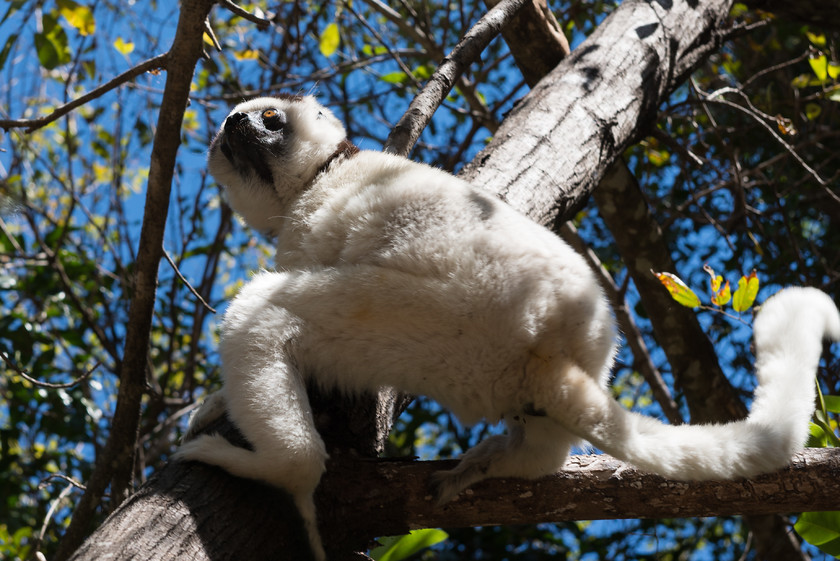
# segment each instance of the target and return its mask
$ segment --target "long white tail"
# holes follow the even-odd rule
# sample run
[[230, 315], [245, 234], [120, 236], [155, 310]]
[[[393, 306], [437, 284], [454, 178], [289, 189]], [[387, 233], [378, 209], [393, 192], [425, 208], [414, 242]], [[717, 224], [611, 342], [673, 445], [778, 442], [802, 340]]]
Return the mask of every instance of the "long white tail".
[[576, 383], [586, 385], [583, 402], [562, 411], [552, 411], [550, 415], [599, 448], [642, 469], [675, 479], [690, 480], [746, 477], [775, 470], [787, 465], [792, 455], [803, 447], [808, 435], [809, 420], [814, 410], [815, 392], [814, 378], [821, 355], [823, 338], [840, 339], [840, 313], [832, 300], [821, 291], [811, 288], [788, 288], [770, 298], [762, 307], [755, 321], [754, 334], [756, 349], [758, 386], [750, 415], [746, 420], [717, 425], [666, 425], [654, 419], [627, 411], [597, 387], [590, 377], [582, 373]]

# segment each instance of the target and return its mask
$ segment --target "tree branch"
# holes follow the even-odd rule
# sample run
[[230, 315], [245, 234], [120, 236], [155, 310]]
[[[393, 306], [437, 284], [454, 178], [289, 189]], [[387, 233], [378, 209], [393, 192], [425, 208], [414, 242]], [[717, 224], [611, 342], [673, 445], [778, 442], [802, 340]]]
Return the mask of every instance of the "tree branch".
[[234, 14], [246, 20], [256, 24], [259, 29], [263, 30], [268, 28], [271, 23], [271, 19], [262, 17], [251, 13], [245, 10], [236, 4], [231, 0], [219, 0], [220, 5]]
[[449, 93], [457, 80], [471, 63], [478, 59], [481, 53], [528, 0], [503, 0], [480, 19], [459, 42], [449, 55], [447, 55], [421, 92], [413, 99], [407, 111], [393, 129], [385, 143], [383, 150], [398, 155], [407, 156], [413, 146], [433, 114]]
[[0, 119], [0, 128], [7, 130], [14, 128], [25, 127], [27, 132], [32, 132], [58, 119], [78, 107], [105, 94], [106, 93], [148, 71], [167, 68], [169, 52], [147, 60], [126, 71], [111, 80], [76, 99], [56, 109], [48, 115], [37, 119]]
[[163, 56], [167, 62], [167, 77], [153, 145], [143, 220], [135, 269], [134, 287], [126, 331], [124, 356], [121, 365], [119, 392], [108, 440], [97, 460], [85, 492], [74, 511], [73, 518], [54, 558], [59, 561], [65, 559], [82, 543], [93, 515], [110, 483], [110, 495], [115, 507], [125, 498], [130, 485], [140, 417], [140, 407], [144, 391], [150, 328], [155, 299], [157, 274], [163, 248], [163, 236], [169, 204], [171, 185], [184, 112], [187, 105], [195, 65], [203, 52], [204, 22], [215, 0], [181, 0], [181, 11], [174, 40], [170, 52]]
[[[496, 479], [483, 481], [443, 508], [434, 505], [428, 479], [433, 472], [453, 467], [454, 461], [365, 460], [344, 458], [331, 462], [319, 490], [322, 525], [339, 531], [339, 535], [330, 534], [330, 541], [343, 543], [349, 535], [363, 551], [373, 536], [401, 534], [416, 528], [538, 523], [601, 519], [690, 517], [840, 509], [840, 454], [831, 449], [809, 449], [795, 456], [790, 468], [747, 480], [693, 483], [673, 481], [646, 474], [606, 455], [573, 456], [560, 473], [537, 480]], [[76, 560], [129, 559], [139, 555], [148, 560], [161, 559], [169, 552], [178, 551], [196, 561], [215, 559], [214, 552], [258, 551], [261, 558], [305, 558], [305, 544], [300, 544], [299, 521], [283, 518], [287, 499], [281, 491], [250, 481], [235, 478], [217, 468], [197, 463], [176, 463], [166, 466], [109, 519], [103, 530], [96, 531], [72, 559]], [[237, 520], [236, 528], [248, 528], [247, 532], [230, 528], [226, 520]], [[292, 532], [277, 533], [282, 525], [292, 525]], [[177, 526], [185, 526], [192, 531], [171, 532]], [[166, 553], [160, 550], [160, 543], [167, 543]], [[202, 480], [200, 487], [189, 483]]]
[[519, 210], [545, 225], [564, 220], [580, 208], [612, 163], [639, 133], [639, 124], [649, 122], [669, 91], [674, 87], [672, 80], [693, 53], [691, 46], [706, 39], [709, 29], [719, 28], [728, 14], [731, 0], [709, 0], [701, 2], [674, 1], [667, 10], [658, 2], [624, 2], [574, 51], [532, 89], [509, 114], [490, 143], [462, 172], [462, 177], [495, 193]]

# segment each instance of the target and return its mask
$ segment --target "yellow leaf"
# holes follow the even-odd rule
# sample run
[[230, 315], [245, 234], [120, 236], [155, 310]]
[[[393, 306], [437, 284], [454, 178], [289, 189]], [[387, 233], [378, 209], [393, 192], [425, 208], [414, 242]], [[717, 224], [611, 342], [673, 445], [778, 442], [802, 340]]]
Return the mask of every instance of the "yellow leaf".
[[339, 29], [336, 23], [330, 23], [322, 32], [319, 39], [319, 47], [322, 54], [326, 57], [332, 56], [338, 48], [340, 41]]
[[828, 76], [831, 78], [836, 80], [840, 75], [840, 64], [829, 62], [827, 68]]
[[711, 301], [714, 305], [723, 306], [729, 302], [731, 298], [731, 293], [729, 283], [728, 281], [723, 282], [723, 277], [715, 274], [714, 270], [709, 265], [704, 264], [703, 268], [710, 276], [710, 283], [712, 295]]
[[258, 60], [260, 53], [257, 49], [246, 49], [241, 51], [234, 53], [234, 57], [238, 60]]
[[63, 18], [83, 36], [88, 36], [94, 33], [95, 29], [95, 21], [93, 13], [89, 7], [81, 5], [72, 0], [57, 0], [59, 10]]
[[721, 289], [715, 292], [711, 299], [713, 304], [721, 307], [726, 305], [730, 301], [732, 296], [731, 294], [730, 285], [728, 281], [726, 281]]
[[701, 302], [698, 296], [678, 277], [672, 273], [662, 272], [652, 272], [668, 291], [673, 299], [680, 304], [686, 307], [695, 308], [700, 306]]
[[757, 295], [759, 287], [759, 282], [754, 269], [749, 276], [742, 276], [738, 283], [738, 288], [733, 297], [733, 309], [737, 312], [742, 312], [750, 308], [753, 304]]
[[117, 39], [113, 43], [114, 48], [123, 55], [127, 55], [133, 52], [135, 46], [133, 42], [128, 42], [124, 41], [121, 37], [117, 37]]
[[826, 38], [824, 34], [813, 33], [806, 31], [806, 35], [811, 43], [819, 47], [826, 47]]
[[824, 55], [814, 58], [809, 58], [809, 63], [814, 73], [819, 81], [822, 82], [826, 81], [827, 77], [828, 65], [828, 58]]

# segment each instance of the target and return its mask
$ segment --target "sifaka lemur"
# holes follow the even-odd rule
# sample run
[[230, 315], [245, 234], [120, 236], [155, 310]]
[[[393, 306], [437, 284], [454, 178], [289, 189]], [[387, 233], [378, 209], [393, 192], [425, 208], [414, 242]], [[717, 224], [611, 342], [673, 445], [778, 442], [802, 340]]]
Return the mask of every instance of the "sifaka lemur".
[[[313, 493], [325, 468], [326, 448], [314, 425], [306, 390], [306, 380], [352, 392], [390, 387], [434, 399], [465, 423], [505, 420], [507, 433], [486, 438], [464, 455], [455, 469], [437, 474], [434, 484], [439, 502], [449, 501], [471, 484], [489, 477], [537, 478], [560, 470], [573, 444], [583, 440], [642, 469], [680, 480], [737, 478], [780, 469], [805, 442], [815, 397], [814, 377], [821, 354], [823, 337], [840, 338], [840, 314], [829, 296], [812, 288], [787, 288], [764, 303], [754, 323], [758, 385], [749, 418], [728, 424], [672, 426], [622, 408], [606, 390], [615, 352], [616, 330], [611, 310], [586, 262], [558, 237], [484, 191], [440, 170], [393, 155], [355, 149], [346, 139], [345, 128], [330, 111], [308, 95], [255, 99], [236, 106], [209, 147], [208, 170], [226, 189], [228, 202], [254, 228], [277, 237], [275, 271], [258, 273], [235, 297], [224, 317], [220, 347], [224, 386], [200, 408], [176, 457], [218, 465], [234, 475], [261, 480], [290, 491], [304, 519], [316, 559], [326, 559], [317, 530]], [[253, 447], [252, 451], [233, 446], [220, 436], [195, 433], [225, 410]]]

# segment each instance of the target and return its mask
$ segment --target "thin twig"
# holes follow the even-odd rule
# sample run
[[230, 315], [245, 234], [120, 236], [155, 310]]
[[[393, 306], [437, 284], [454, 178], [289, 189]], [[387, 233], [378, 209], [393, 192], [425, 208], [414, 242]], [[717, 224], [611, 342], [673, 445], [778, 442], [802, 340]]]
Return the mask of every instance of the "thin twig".
[[[800, 165], [804, 169], [822, 186], [826, 186], [829, 183], [821, 177], [818, 172], [809, 166], [796, 151], [795, 149], [776, 133], [772, 126], [765, 121], [773, 118], [763, 113], [753, 106], [745, 94], [738, 89], [727, 87], [708, 94], [697, 88], [697, 91], [703, 95], [705, 101], [724, 105], [739, 110], [752, 118], [760, 125], [768, 131], [771, 136], [789, 152]], [[722, 97], [725, 93], [735, 93], [745, 99], [748, 107], [746, 107], [730, 101]]]
[[162, 248], [164, 256], [178, 277], [187, 287], [190, 291], [201, 303], [204, 307], [213, 313], [217, 313], [215, 309], [208, 304], [198, 292], [182, 274], [177, 266], [168, 253], [165, 248]]
[[69, 483], [73, 486], [82, 490], [85, 490], [85, 485], [78, 481], [66, 475], [57, 473], [50, 475], [44, 479], [39, 483], [38, 488], [41, 489], [45, 487], [54, 479], [60, 479]]
[[418, 89], [420, 87], [420, 83], [417, 79], [412, 71], [397, 53], [391, 48], [380, 34], [356, 11], [352, 7], [348, 1], [345, 5], [345, 9], [349, 11], [357, 20], [362, 25], [371, 33], [378, 43], [383, 46], [390, 57], [396, 62], [407, 78], [411, 80]]
[[219, 4], [236, 15], [254, 23], [258, 26], [259, 29], [265, 29], [269, 27], [271, 23], [270, 19], [260, 17], [247, 11], [240, 7], [230, 0], [220, 0]]
[[222, 47], [211, 25], [208, 17], [204, 22], [204, 28], [205, 34], [209, 37], [213, 44], [213, 45], [217, 52], [222, 52]]
[[60, 384], [49, 383], [38, 380], [28, 374], [10, 358], [4, 352], [0, 351], [0, 357], [7, 365], [11, 369], [27, 381], [37, 386], [49, 389], [65, 389], [70, 388], [82, 382], [92, 375], [92, 373], [102, 364], [98, 361], [86, 372], [74, 381]]
[[29, 558], [41, 559], [45, 559], [44, 554], [38, 555], [46, 533], [47, 528], [59, 505], [71, 492], [74, 488], [86, 489], [83, 485], [69, 477], [59, 474], [53, 474], [39, 484], [39, 488], [43, 488], [51, 479], [58, 478], [63, 479], [69, 483], [61, 492], [57, 498], [51, 503], [47, 513], [42, 524], [36, 541], [33, 545], [33, 551]]
[[56, 109], [48, 115], [37, 119], [16, 119], [0, 120], [0, 128], [7, 130], [14, 128], [25, 127], [27, 132], [32, 132], [56, 120], [89, 101], [96, 98], [146, 72], [155, 69], [166, 68], [169, 55], [166, 53], [147, 60], [141, 63], [82, 96]]

